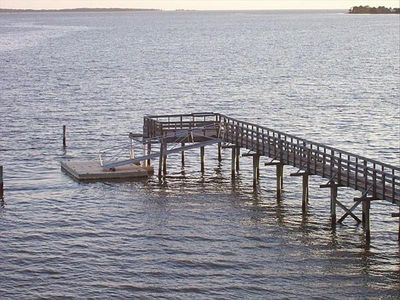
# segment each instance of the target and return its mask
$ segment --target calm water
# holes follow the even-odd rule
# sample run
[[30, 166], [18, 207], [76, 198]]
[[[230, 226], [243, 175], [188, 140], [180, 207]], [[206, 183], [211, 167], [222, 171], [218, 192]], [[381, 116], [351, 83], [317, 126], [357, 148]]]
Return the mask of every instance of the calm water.
[[[154, 178], [137, 182], [78, 184], [60, 172], [60, 160], [67, 158], [95, 158], [98, 150], [114, 146], [126, 147], [128, 131], [141, 132], [143, 114], [216, 111], [285, 131], [399, 166], [400, 159], [399, 48], [399, 16], [353, 16], [332, 12], [296, 13], [229, 12], [197, 13], [154, 12], [150, 13], [92, 13], [0, 14], [0, 162], [5, 168], [6, 198], [0, 209], [0, 299], [77, 298], [259, 299], [282, 298], [400, 298], [400, 254], [397, 233], [398, 224], [389, 216], [397, 207], [374, 202], [372, 206], [372, 241], [370, 249], [366, 247], [362, 228], [349, 219], [333, 233], [329, 225], [329, 192], [318, 188], [322, 180], [312, 177], [309, 213], [301, 216], [301, 184], [299, 179], [286, 176], [283, 202], [276, 204], [274, 169], [263, 168], [259, 190], [252, 190], [250, 160], [243, 157], [240, 177], [233, 183], [230, 178], [229, 152], [224, 153], [224, 160], [219, 165], [214, 147], [206, 149], [206, 172], [202, 176], [197, 151], [189, 152], [183, 177], [179, 159], [169, 159], [169, 178], [161, 184]], [[338, 198], [349, 207], [358, 193], [342, 189]], [[68, 125], [68, 149], [61, 149], [62, 124]]]

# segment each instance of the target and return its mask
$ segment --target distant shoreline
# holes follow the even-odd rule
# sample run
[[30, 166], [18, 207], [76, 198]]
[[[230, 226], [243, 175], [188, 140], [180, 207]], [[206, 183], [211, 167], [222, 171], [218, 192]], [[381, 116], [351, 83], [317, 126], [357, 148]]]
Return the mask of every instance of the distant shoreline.
[[149, 9], [127, 8], [74, 8], [72, 9], [0, 9], [0, 12], [8, 12], [12, 13], [25, 12], [130, 12], [161, 11], [160, 9]]

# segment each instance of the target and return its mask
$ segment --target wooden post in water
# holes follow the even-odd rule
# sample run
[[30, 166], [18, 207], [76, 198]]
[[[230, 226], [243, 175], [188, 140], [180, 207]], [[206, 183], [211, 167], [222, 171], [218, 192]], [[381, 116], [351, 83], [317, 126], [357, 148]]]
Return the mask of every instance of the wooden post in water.
[[[185, 153], [183, 149], [181, 152], [181, 163], [182, 169], [185, 165]], [[183, 141], [181, 144], [181, 147], [185, 147], [185, 143]]]
[[331, 195], [330, 207], [331, 223], [332, 227], [335, 227], [336, 225], [336, 209], [337, 191], [338, 187], [333, 181], [330, 185]]
[[221, 142], [219, 142], [218, 145], [218, 161], [221, 162], [222, 160], [221, 149], [222, 145], [221, 147]]
[[307, 206], [309, 199], [309, 177], [307, 173], [302, 176], [302, 185], [303, 189], [302, 198], [302, 210], [304, 214], [307, 210]]
[[235, 152], [236, 147], [232, 147], [232, 151], [231, 164], [231, 175], [233, 179], [235, 176], [235, 166], [236, 152], [235, 154], [236, 150]]
[[271, 161], [273, 162], [267, 162], [266, 161], [265, 166], [276, 166], [276, 182], [277, 196], [277, 200], [279, 201], [281, 200], [283, 185], [283, 168], [284, 164], [279, 161], [277, 162], [275, 162]]
[[239, 161], [240, 155], [240, 147], [238, 146], [237, 145], [235, 150], [236, 158], [236, 172], [239, 172], [240, 166], [240, 159]]
[[281, 199], [283, 186], [283, 165], [282, 163], [278, 163], [276, 166], [276, 175], [277, 193], [277, 198], [280, 199]]
[[3, 166], [0, 166], [0, 198], [3, 199], [4, 197], [4, 191], [3, 176]]
[[362, 224], [364, 228], [366, 236], [366, 241], [368, 245], [370, 242], [370, 200], [366, 198], [362, 200]]
[[161, 142], [160, 147], [159, 159], [159, 163], [158, 176], [160, 180], [162, 176], [163, 159], [164, 156], [163, 155], [164, 144], [162, 143]]
[[[150, 155], [151, 153], [151, 147], [152, 147], [151, 143], [148, 143], [147, 146], [147, 154]], [[147, 162], [147, 166], [150, 167], [151, 165], [151, 159], [148, 159]]]
[[205, 151], [205, 147], [203, 146], [201, 147], [200, 148], [200, 152], [201, 168], [201, 173], [204, 173], [204, 163]]
[[253, 187], [256, 187], [257, 185], [257, 168], [258, 170], [257, 161], [257, 155], [253, 155]]
[[167, 143], [164, 143], [163, 152], [163, 175], [165, 176], [167, 173]]
[[63, 125], [63, 146], [65, 149], [66, 145], [66, 125]]

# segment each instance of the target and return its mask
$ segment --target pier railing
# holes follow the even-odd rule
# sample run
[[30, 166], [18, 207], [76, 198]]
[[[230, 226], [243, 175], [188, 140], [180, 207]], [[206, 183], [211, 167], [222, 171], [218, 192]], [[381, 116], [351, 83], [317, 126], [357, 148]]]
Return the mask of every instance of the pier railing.
[[150, 116], [144, 117], [144, 138], [150, 138], [163, 136], [172, 131], [185, 130], [190, 130], [201, 127], [216, 128], [224, 142], [252, 151], [256, 154], [269, 157], [283, 164], [294, 166], [308, 175], [318, 175], [340, 186], [346, 186], [362, 192], [364, 197], [385, 200], [400, 205], [400, 167], [397, 167], [319, 143], [314, 142], [279, 131], [247, 122], [238, 120], [219, 113], [211, 113], [207, 113], [172, 115]]

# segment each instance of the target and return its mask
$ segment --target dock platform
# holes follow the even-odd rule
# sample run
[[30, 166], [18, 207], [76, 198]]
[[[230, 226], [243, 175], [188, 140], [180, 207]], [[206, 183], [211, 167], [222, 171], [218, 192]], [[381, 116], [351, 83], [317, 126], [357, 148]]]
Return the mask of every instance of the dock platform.
[[79, 181], [110, 180], [114, 180], [123, 179], [125, 180], [137, 178], [145, 178], [153, 173], [153, 168], [149, 166], [147, 167], [143, 167], [138, 165], [132, 164], [116, 167], [112, 170], [103, 168], [98, 161], [87, 161], [69, 160], [61, 163], [62, 170], [74, 179]]

